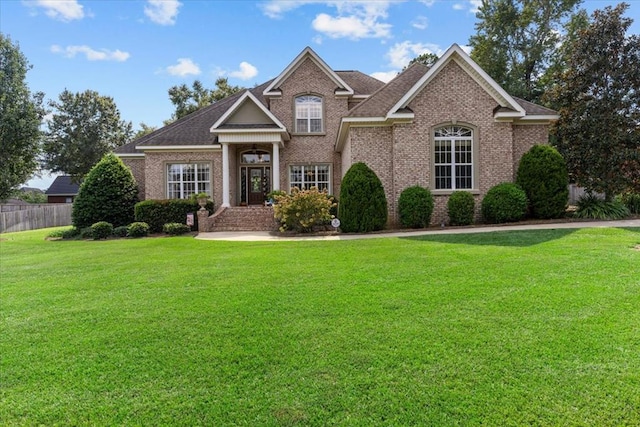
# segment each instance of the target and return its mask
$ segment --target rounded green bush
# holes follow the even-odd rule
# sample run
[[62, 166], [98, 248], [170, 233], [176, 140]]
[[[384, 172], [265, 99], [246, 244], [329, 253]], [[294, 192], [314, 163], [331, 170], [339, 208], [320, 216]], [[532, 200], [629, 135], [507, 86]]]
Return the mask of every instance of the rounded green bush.
[[403, 227], [414, 228], [425, 228], [429, 226], [434, 207], [434, 203], [432, 194], [428, 189], [418, 186], [412, 186], [403, 190], [399, 198], [398, 205], [400, 223]]
[[488, 223], [501, 223], [519, 221], [526, 215], [528, 202], [525, 192], [517, 185], [513, 183], [501, 183], [491, 188], [482, 200], [481, 208], [483, 216]]
[[341, 223], [340, 229], [345, 232], [366, 232], [380, 230], [386, 225], [388, 214], [386, 196], [381, 182], [375, 173], [365, 163], [359, 162], [352, 165], [343, 177], [340, 194], [340, 202], [338, 210]]
[[451, 225], [468, 225], [472, 224], [474, 220], [475, 202], [473, 195], [467, 191], [454, 191], [450, 196], [447, 203], [448, 214]]
[[191, 230], [190, 226], [180, 223], [167, 223], [163, 225], [163, 232], [170, 235], [181, 235], [190, 232]]
[[113, 229], [113, 236], [122, 238], [123, 237], [127, 237], [128, 231], [128, 227], [126, 226], [119, 226]]
[[148, 235], [149, 231], [149, 225], [144, 222], [133, 222], [128, 227], [128, 236], [135, 238], [144, 237]]
[[529, 151], [522, 156], [517, 172], [516, 182], [525, 192], [529, 201], [529, 209], [532, 217], [544, 219], [553, 218], [559, 218], [565, 216], [569, 196], [568, 183], [568, 173], [566, 163], [563, 157], [555, 148], [548, 145], [534, 145]]
[[105, 239], [113, 235], [113, 231], [114, 229], [112, 224], [105, 221], [100, 221], [91, 225], [92, 234], [93, 240]]
[[80, 235], [81, 239], [92, 239], [93, 237], [93, 231], [91, 227], [85, 227], [80, 230]]
[[74, 226], [80, 228], [88, 227], [99, 221], [105, 221], [117, 226], [129, 224], [134, 218], [134, 207], [137, 201], [138, 188], [131, 172], [118, 157], [112, 154], [106, 154], [91, 170], [86, 176], [80, 187], [78, 194], [73, 203], [72, 220]]

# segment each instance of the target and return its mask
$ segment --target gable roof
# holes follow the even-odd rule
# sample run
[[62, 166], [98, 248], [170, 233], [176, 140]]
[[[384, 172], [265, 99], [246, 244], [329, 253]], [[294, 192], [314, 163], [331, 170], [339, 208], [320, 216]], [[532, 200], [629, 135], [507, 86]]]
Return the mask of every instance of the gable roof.
[[64, 175], [62, 176], [57, 176], [51, 185], [46, 191], [45, 194], [49, 195], [64, 196], [70, 196], [77, 195], [80, 185], [72, 181], [72, 177]]
[[368, 96], [372, 94], [381, 87], [385, 85], [385, 83], [373, 77], [356, 70], [350, 70], [348, 71], [335, 71], [335, 73], [343, 79], [354, 91], [354, 96], [358, 97], [361, 96]]
[[349, 85], [318, 56], [311, 48], [307, 46], [268, 86], [264, 89], [263, 94], [265, 97], [274, 96], [280, 96], [281, 92], [279, 88], [282, 83], [307, 59], [311, 59], [337, 86], [336, 95], [353, 95], [354, 91]]

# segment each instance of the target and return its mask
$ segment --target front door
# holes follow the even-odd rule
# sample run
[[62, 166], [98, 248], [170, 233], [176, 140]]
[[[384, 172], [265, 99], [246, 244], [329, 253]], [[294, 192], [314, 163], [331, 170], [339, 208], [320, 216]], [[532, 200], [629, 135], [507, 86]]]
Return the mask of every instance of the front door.
[[263, 204], [265, 199], [264, 186], [264, 181], [265, 177], [264, 172], [264, 168], [262, 167], [253, 168], [249, 167], [248, 170], [249, 179], [248, 204], [253, 205], [258, 205]]

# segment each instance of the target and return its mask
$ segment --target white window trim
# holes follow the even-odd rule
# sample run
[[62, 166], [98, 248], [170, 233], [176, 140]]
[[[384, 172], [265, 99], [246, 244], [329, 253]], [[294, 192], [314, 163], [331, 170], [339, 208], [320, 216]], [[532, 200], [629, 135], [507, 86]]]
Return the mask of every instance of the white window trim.
[[[433, 178], [431, 184], [432, 191], [436, 194], [449, 194], [455, 191], [468, 191], [474, 194], [478, 192], [478, 153], [477, 130], [473, 125], [457, 123], [455, 124], [451, 123], [437, 126], [432, 129], [432, 139], [431, 149]], [[455, 170], [456, 165], [455, 158], [455, 141], [467, 141], [471, 140], [471, 188], [457, 188]], [[436, 150], [436, 143], [440, 141], [447, 141], [451, 142], [451, 152], [452, 160], [450, 164], [452, 185], [451, 188], [436, 188], [437, 179], [436, 170], [436, 166], [443, 165], [436, 162], [435, 154]], [[471, 136], [458, 136], [436, 137], [435, 135], [438, 130], [452, 127], [464, 128], [471, 131]], [[467, 165], [467, 163], [461, 163]]]
[[[312, 168], [322, 167], [326, 166], [328, 169], [327, 176], [328, 174], [327, 189], [328, 194], [331, 194], [332, 190], [332, 164], [328, 163], [313, 163], [309, 164], [290, 164], [287, 169], [289, 186], [289, 190], [298, 185], [292, 182], [292, 167], [303, 167], [303, 178], [302, 185], [299, 189], [304, 189], [304, 184], [306, 184], [304, 178], [306, 175], [306, 168], [314, 167]], [[318, 182], [316, 178], [315, 184], [310, 186], [316, 186], [316, 188], [320, 188], [317, 186]], [[316, 172], [315, 176], [317, 177], [317, 169], [314, 171]], [[325, 181], [322, 181], [323, 184]]]
[[[209, 191], [203, 190], [212, 198], [212, 189], [213, 185], [212, 180], [213, 167], [211, 163], [206, 161], [200, 162], [197, 161], [188, 163], [177, 161], [175, 162], [165, 162], [165, 194], [167, 199], [187, 199], [192, 194], [196, 194], [200, 192], [200, 184], [208, 184]], [[198, 181], [198, 169], [197, 166], [194, 174], [195, 176], [194, 181], [184, 181], [183, 177], [184, 173], [183, 168], [186, 165], [207, 165], [209, 170], [209, 181]], [[172, 165], [180, 165], [180, 181], [171, 181], [169, 170]], [[179, 182], [180, 186], [179, 197], [170, 197], [170, 184], [174, 184]], [[185, 197], [185, 183], [190, 183], [193, 182], [195, 187], [194, 193], [191, 193]]]
[[[325, 130], [325, 123], [324, 100], [321, 96], [314, 94], [305, 94], [294, 97], [294, 126], [295, 132], [293, 133], [308, 135], [306, 134], [319, 135], [324, 134]], [[298, 117], [298, 99], [302, 98], [316, 98], [320, 100], [320, 131], [311, 131], [311, 120], [313, 119], [311, 116], [311, 110], [310, 106], [315, 104], [307, 103], [303, 104], [299, 104], [306, 107], [307, 117]], [[301, 130], [298, 129], [298, 120], [303, 120], [301, 119], [306, 119], [307, 125], [307, 131]]]

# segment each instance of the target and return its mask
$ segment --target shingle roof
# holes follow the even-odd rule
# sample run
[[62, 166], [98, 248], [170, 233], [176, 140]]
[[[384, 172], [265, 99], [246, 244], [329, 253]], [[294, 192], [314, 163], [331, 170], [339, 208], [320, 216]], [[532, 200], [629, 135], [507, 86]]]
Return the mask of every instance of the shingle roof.
[[515, 97], [513, 97], [516, 102], [525, 109], [527, 115], [557, 115], [558, 113], [557, 111], [550, 109], [528, 101]]
[[58, 176], [44, 194], [51, 195], [77, 195], [79, 188], [79, 184], [72, 182], [72, 176]]
[[375, 78], [358, 71], [351, 70], [349, 71], [336, 71], [335, 73], [347, 83], [354, 91], [354, 95], [370, 95], [383, 86], [385, 83]]
[[403, 72], [385, 85], [381, 87], [368, 98], [351, 110], [348, 117], [384, 117], [389, 111], [430, 68], [426, 65], [418, 63], [414, 63]]

